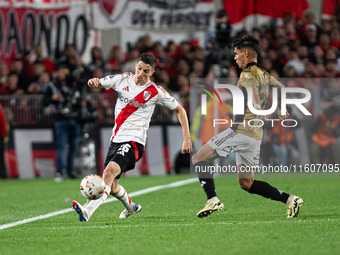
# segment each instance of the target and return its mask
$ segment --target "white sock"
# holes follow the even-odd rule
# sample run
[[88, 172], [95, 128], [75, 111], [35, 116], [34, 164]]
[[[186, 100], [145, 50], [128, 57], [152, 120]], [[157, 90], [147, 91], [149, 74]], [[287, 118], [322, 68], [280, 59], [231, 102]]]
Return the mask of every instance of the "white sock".
[[133, 211], [134, 207], [134, 203], [131, 200], [123, 186], [119, 185], [120, 189], [120, 190], [117, 194], [113, 194], [114, 197], [118, 199], [129, 212]]
[[95, 200], [91, 200], [87, 205], [86, 208], [90, 216], [91, 216], [94, 212], [106, 199], [109, 195], [111, 191], [111, 188], [107, 185], [105, 185], [105, 190], [104, 195], [100, 198]]

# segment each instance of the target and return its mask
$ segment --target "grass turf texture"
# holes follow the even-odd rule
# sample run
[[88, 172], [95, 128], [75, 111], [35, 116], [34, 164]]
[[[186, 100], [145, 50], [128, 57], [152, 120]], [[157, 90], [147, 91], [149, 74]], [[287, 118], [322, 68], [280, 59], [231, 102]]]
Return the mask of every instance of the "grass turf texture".
[[[209, 218], [197, 219], [196, 214], [204, 205], [206, 201], [205, 195], [198, 182], [179, 187], [161, 190], [136, 197], [132, 200], [143, 205], [143, 212], [126, 219], [117, 219], [124, 207], [117, 201], [102, 205], [92, 217], [90, 222], [79, 222], [76, 213], [72, 212], [2, 230], [0, 230], [0, 254], [92, 254], [253, 254], [339, 254], [340, 238], [340, 194], [338, 190], [340, 179], [267, 179], [269, 183], [285, 191], [301, 196], [305, 202], [298, 218], [286, 219], [284, 204], [244, 192], [238, 186], [237, 179], [223, 178], [216, 178], [216, 190], [225, 207], [225, 211], [213, 213]], [[72, 199], [85, 202], [79, 191], [80, 179], [56, 183], [51, 179], [39, 179], [35, 180], [0, 180], [1, 192], [0, 225], [70, 208]], [[122, 178], [121, 184], [130, 192], [153, 186], [166, 184], [188, 178], [183, 176], [135, 177]]]

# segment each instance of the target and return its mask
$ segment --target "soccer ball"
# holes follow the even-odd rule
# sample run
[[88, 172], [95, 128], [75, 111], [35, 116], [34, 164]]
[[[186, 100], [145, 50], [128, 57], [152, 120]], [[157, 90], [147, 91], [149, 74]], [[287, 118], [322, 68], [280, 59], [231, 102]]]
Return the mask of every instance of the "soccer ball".
[[80, 187], [80, 191], [83, 196], [88, 199], [93, 200], [98, 199], [103, 196], [105, 187], [105, 183], [103, 179], [98, 175], [92, 174], [88, 175], [81, 181]]

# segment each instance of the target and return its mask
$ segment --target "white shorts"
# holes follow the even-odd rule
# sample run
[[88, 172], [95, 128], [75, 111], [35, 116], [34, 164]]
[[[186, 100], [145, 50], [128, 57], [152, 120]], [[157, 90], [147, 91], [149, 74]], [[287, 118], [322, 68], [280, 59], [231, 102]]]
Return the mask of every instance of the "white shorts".
[[209, 140], [207, 144], [213, 148], [218, 156], [223, 157], [228, 157], [229, 153], [236, 152], [236, 165], [240, 165], [242, 164], [248, 167], [258, 167], [259, 165], [261, 140], [257, 140], [236, 132], [230, 128], [218, 134]]

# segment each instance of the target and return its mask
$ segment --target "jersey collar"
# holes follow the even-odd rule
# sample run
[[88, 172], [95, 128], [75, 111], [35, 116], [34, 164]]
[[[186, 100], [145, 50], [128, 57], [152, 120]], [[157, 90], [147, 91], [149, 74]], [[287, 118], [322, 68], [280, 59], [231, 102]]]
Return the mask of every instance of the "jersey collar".
[[257, 63], [255, 62], [251, 62], [247, 64], [243, 70], [245, 70], [252, 67], [254, 65], [258, 67], [259, 67], [261, 66]]

